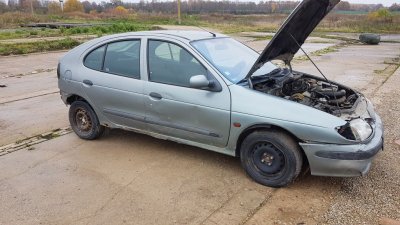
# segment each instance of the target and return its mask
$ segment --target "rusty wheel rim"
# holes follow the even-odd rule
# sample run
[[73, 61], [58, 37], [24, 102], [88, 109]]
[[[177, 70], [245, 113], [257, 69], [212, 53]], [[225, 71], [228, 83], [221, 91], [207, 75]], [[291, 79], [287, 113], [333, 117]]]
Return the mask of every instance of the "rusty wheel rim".
[[82, 108], [78, 108], [76, 111], [75, 116], [75, 121], [78, 129], [82, 132], [89, 132], [92, 128], [92, 121], [88, 111]]

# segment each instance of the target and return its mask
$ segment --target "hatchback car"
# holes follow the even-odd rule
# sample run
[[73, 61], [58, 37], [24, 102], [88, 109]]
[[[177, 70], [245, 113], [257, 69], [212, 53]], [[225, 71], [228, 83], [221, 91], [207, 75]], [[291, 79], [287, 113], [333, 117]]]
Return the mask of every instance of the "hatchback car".
[[[69, 118], [73, 131], [82, 139], [97, 139], [103, 132], [105, 127], [126, 129], [238, 157], [247, 173], [256, 181], [267, 186], [280, 187], [288, 184], [294, 180], [305, 166], [309, 166], [311, 174], [322, 176], [357, 176], [367, 174], [374, 156], [383, 147], [383, 129], [380, 117], [376, 114], [370, 101], [360, 93], [348, 87], [320, 77], [292, 70], [290, 62], [305, 40], [320, 21], [339, 1], [335, 0], [305, 0], [299, 4], [261, 54], [225, 35], [203, 31], [157, 31], [126, 33], [102, 37], [87, 42], [73, 49], [60, 60], [57, 70], [61, 97], [65, 104], [70, 105]], [[287, 66], [276, 66], [270, 60], [282, 60]]]

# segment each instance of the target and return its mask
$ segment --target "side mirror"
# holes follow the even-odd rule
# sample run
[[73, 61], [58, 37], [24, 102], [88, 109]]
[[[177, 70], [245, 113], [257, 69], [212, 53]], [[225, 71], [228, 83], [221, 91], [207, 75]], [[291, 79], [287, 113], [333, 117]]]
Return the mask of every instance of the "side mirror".
[[211, 82], [207, 79], [205, 75], [195, 75], [190, 78], [190, 87], [192, 88], [196, 88], [200, 89], [202, 88], [206, 88], [210, 87], [212, 82]]

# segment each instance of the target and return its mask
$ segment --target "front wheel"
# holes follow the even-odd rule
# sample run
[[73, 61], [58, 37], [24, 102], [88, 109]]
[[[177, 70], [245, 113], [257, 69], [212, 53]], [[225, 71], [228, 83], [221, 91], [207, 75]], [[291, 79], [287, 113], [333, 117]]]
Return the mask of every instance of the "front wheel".
[[69, 118], [70, 124], [75, 133], [81, 138], [91, 140], [98, 138], [104, 131], [104, 127], [100, 125], [99, 121], [94, 111], [89, 104], [83, 101], [74, 101], [71, 105], [69, 111]]
[[273, 130], [266, 131], [256, 131], [248, 135], [244, 140], [241, 146], [241, 151], [240, 153], [242, 165], [250, 177], [254, 179], [257, 182], [264, 185], [272, 187], [280, 187], [285, 186], [294, 181], [301, 171], [303, 161], [300, 148], [293, 138], [284, 132]]

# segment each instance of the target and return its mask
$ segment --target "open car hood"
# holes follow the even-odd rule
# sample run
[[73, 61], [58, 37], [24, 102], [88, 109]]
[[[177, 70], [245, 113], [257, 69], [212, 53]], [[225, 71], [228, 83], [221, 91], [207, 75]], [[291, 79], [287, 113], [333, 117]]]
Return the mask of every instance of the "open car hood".
[[303, 0], [294, 10], [289, 16], [275, 35], [263, 51], [245, 78], [247, 79], [256, 71], [267, 62], [273, 60], [283, 60], [287, 65], [291, 61], [297, 52], [310, 34], [324, 17], [341, 1], [339, 0]]

